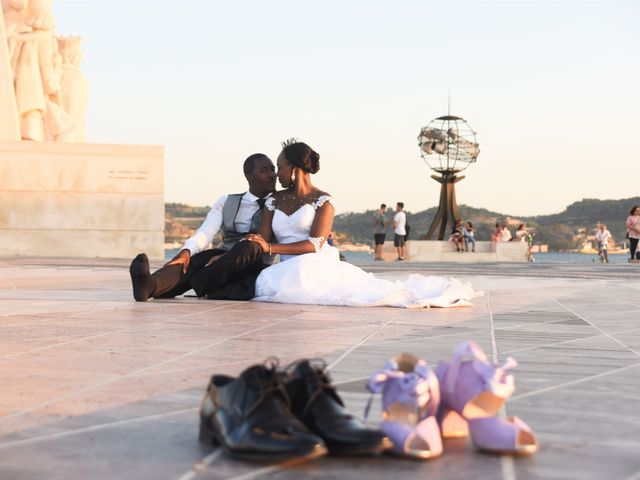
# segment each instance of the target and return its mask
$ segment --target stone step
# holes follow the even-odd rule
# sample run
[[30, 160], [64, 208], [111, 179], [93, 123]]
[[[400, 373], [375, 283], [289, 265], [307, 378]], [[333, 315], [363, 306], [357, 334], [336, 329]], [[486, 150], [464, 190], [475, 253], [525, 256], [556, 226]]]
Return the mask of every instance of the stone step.
[[[456, 252], [454, 244], [448, 241], [433, 241], [411, 240], [406, 243], [404, 256], [406, 261], [433, 262], [448, 262], [467, 263], [490, 262], [528, 262], [528, 245], [523, 242], [504, 242], [476, 241], [476, 252]], [[386, 241], [383, 247], [383, 259], [388, 260], [394, 260], [397, 255], [392, 241]]]

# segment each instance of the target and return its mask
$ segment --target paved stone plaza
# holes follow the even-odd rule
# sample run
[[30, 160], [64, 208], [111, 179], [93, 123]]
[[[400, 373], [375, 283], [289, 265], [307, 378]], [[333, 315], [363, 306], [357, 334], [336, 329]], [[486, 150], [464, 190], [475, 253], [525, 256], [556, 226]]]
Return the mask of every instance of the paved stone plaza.
[[[410, 273], [451, 274], [468, 281], [486, 294], [470, 308], [410, 310], [387, 308], [350, 308], [211, 301], [190, 298], [134, 303], [130, 291], [126, 261], [0, 259], [0, 479], [243, 479], [264, 478], [373, 479], [384, 478], [467, 479], [640, 479], [640, 269], [639, 265], [446, 264], [374, 264], [366, 267], [389, 279]], [[522, 416], [535, 430], [541, 443], [540, 451], [530, 458], [499, 457], [478, 453], [464, 440], [447, 441], [441, 458], [426, 463], [385, 456], [374, 458], [325, 458], [299, 465], [242, 463], [228, 458], [197, 441], [198, 403], [211, 373], [237, 374], [249, 365], [277, 355], [283, 364], [301, 357], [323, 357], [329, 364], [334, 380], [351, 411], [361, 414], [368, 399], [364, 386], [367, 376], [393, 355], [407, 351], [423, 357], [432, 364], [449, 357], [455, 344], [466, 339], [478, 341], [490, 356], [517, 358], [516, 393], [507, 404], [507, 414]], [[374, 408], [372, 419], [377, 419], [380, 411]]]

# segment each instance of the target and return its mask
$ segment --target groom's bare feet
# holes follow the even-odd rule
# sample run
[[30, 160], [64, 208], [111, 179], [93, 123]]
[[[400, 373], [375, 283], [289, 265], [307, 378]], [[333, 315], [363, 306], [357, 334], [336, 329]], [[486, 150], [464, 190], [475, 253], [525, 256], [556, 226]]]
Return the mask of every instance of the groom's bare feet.
[[147, 301], [152, 295], [155, 288], [155, 281], [150, 273], [148, 258], [146, 254], [142, 253], [135, 257], [130, 266], [130, 273], [133, 289], [133, 296], [136, 301]]

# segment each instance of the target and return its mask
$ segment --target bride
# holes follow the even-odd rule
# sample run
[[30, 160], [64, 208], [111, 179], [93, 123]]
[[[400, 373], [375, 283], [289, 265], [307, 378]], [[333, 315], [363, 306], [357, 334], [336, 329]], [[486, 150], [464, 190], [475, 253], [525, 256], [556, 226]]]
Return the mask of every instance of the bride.
[[357, 306], [386, 306], [416, 308], [432, 306], [443, 307], [470, 305], [470, 300], [476, 295], [470, 285], [461, 283], [457, 279], [413, 274], [403, 281], [393, 281], [377, 278], [372, 274], [348, 263], [340, 261], [338, 250], [325, 242], [332, 228], [334, 213], [333, 197], [312, 185], [311, 176], [320, 170], [319, 154], [302, 142], [288, 141], [277, 159], [277, 176], [284, 190], [277, 192], [267, 200], [259, 233], [248, 235], [245, 239], [259, 244], [265, 254], [280, 255], [280, 262], [263, 270], [257, 278], [254, 300], [286, 303]]

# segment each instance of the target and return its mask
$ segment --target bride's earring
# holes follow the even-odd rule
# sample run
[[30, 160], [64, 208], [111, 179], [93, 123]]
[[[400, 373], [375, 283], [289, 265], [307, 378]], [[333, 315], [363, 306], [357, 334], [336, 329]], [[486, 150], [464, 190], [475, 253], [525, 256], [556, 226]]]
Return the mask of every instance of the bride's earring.
[[295, 171], [292, 171], [291, 179], [290, 182], [290, 186], [294, 186], [295, 184], [295, 180], [296, 176], [295, 175]]

